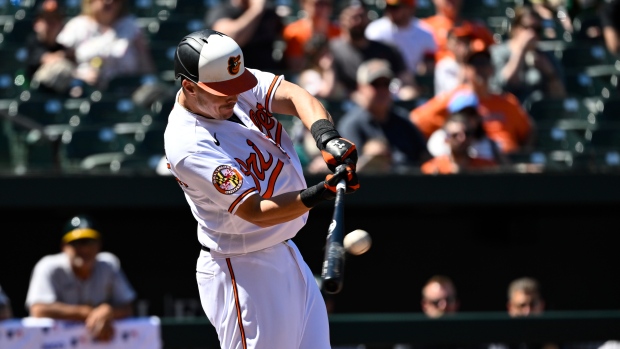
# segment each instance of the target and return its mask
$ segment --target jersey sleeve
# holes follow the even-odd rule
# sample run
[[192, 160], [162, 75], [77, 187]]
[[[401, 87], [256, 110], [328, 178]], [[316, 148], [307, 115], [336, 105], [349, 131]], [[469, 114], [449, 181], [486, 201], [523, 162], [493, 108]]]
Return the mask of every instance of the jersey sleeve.
[[257, 85], [253, 88], [253, 92], [259, 103], [263, 104], [267, 111], [272, 112], [272, 101], [278, 86], [285, 77], [282, 75], [276, 75], [272, 73], [249, 68], [247, 69], [253, 73], [256, 77], [258, 81]]
[[53, 286], [52, 279], [52, 269], [46, 261], [46, 256], [35, 265], [32, 273], [26, 297], [26, 309], [28, 312], [31, 305], [41, 303], [47, 304], [56, 302], [57, 300], [56, 293]]
[[250, 196], [258, 193], [251, 175], [245, 175], [239, 164], [233, 159], [228, 159], [224, 157], [217, 157], [213, 158], [205, 157], [203, 153], [198, 153], [187, 157], [177, 164], [175, 168], [179, 177], [182, 182], [181, 187], [192, 196], [200, 201], [200, 206], [204, 208], [215, 204], [221, 210], [225, 210], [230, 213], [234, 214], [241, 203], [242, 203]]

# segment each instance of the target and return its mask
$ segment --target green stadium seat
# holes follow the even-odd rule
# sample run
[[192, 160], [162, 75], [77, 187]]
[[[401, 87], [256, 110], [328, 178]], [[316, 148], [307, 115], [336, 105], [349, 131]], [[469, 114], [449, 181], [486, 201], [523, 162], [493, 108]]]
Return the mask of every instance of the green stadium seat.
[[432, 1], [433, 0], [417, 0], [416, 5], [415, 17], [422, 18], [429, 17], [435, 14], [436, 12], [434, 5]]
[[197, 14], [194, 12], [194, 17], [190, 18], [185, 17], [173, 16], [165, 20], [154, 22], [148, 25], [147, 30], [151, 42], [164, 43], [168, 43], [172, 45], [177, 45], [180, 39], [184, 36], [190, 33], [204, 28], [203, 13], [198, 14], [199, 19], [195, 17]]
[[115, 131], [113, 126], [109, 126], [99, 127], [93, 126], [91, 127], [79, 127], [62, 136], [62, 148], [63, 158], [67, 160], [67, 164], [72, 167], [78, 165], [81, 161], [87, 157], [96, 154], [123, 153], [132, 154], [135, 150], [135, 146], [124, 137], [119, 136]]
[[580, 42], [557, 49], [555, 53], [567, 73], [571, 71], [580, 71], [587, 67], [602, 65], [607, 65], [614, 64], [615, 60], [611, 56], [606, 49], [604, 45], [596, 43], [586, 43]]
[[13, 45], [23, 45], [26, 41], [29, 34], [33, 32], [33, 20], [29, 17], [19, 20], [14, 18], [3, 23], [2, 30], [0, 33], [0, 43], [2, 46]]
[[526, 108], [533, 119], [539, 123], [543, 123], [554, 124], [555, 121], [566, 119], [583, 120], [587, 120], [589, 115], [592, 111], [588, 107], [581, 98], [575, 97], [567, 97], [569, 98], [557, 99], [544, 99], [533, 101], [526, 105]]
[[83, 123], [91, 125], [95, 124], [104, 125], [110, 125], [122, 122], [141, 122], [143, 116], [148, 115], [150, 116], [150, 111], [145, 108], [139, 106], [134, 103], [131, 98], [112, 98], [90, 103], [90, 108], [88, 112], [84, 117]]

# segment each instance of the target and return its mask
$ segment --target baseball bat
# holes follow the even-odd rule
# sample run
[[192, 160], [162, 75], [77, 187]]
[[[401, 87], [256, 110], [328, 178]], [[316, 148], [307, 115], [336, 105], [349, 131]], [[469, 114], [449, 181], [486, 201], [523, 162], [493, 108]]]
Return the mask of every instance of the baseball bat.
[[341, 291], [343, 284], [343, 277], [345, 257], [345, 250], [343, 246], [344, 232], [344, 195], [346, 187], [345, 180], [340, 180], [336, 188], [336, 193], [333, 216], [328, 231], [322, 269], [322, 285], [323, 291], [331, 294], [335, 294]]

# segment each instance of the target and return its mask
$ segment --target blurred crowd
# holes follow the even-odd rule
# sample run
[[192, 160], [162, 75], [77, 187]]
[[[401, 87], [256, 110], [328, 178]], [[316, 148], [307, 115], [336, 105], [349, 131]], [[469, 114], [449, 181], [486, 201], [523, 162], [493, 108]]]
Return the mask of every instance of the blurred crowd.
[[[180, 36], [203, 26], [224, 32], [241, 45], [249, 67], [280, 73], [324, 102], [341, 135], [357, 144], [360, 154], [359, 172], [445, 174], [512, 171], [537, 172], [552, 168], [554, 161], [567, 166], [620, 166], [619, 144], [613, 140], [620, 132], [612, 114], [620, 109], [618, 79], [620, 75], [620, 13], [618, 0], [502, 0], [494, 1], [434, 0], [299, 0], [294, 3], [265, 0], [211, 1], [209, 6], [179, 2], [176, 9], [150, 14], [158, 20], [149, 21], [139, 3], [131, 0], [83, 0], [78, 9], [69, 10], [61, 0], [37, 0], [25, 17], [31, 16], [32, 30], [22, 44], [27, 49], [22, 60], [24, 85], [2, 111], [30, 132], [6, 134], [13, 159], [2, 162], [23, 172], [37, 168], [37, 155], [47, 148], [54, 150], [48, 162], [64, 168], [117, 170], [137, 166], [157, 172], [163, 153], [163, 130], [178, 84], [163, 75], [173, 68], [170, 57]], [[324, 173], [328, 171], [309, 134], [299, 121], [277, 115], [295, 141], [299, 156], [308, 173]], [[41, 116], [50, 110], [50, 99], [59, 100], [65, 109], [68, 100], [86, 100], [90, 108], [68, 112], [65, 119], [51, 121]], [[45, 145], [33, 141], [32, 129], [42, 132]], [[40, 99], [45, 112], [28, 107]], [[84, 137], [90, 141], [74, 145], [81, 151], [71, 151], [71, 145]], [[107, 158], [91, 158], [100, 153], [117, 153]], [[84, 128], [90, 128], [89, 136], [80, 135]], [[96, 147], [94, 138], [107, 145]]]

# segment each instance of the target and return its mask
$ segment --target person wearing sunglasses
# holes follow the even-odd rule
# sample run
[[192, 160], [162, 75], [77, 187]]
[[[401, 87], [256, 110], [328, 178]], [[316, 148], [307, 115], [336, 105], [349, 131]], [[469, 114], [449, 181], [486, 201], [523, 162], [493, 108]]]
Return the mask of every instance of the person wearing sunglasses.
[[504, 43], [494, 45], [490, 47], [491, 56], [495, 70], [495, 74], [491, 81], [491, 87], [499, 92], [509, 92], [515, 95], [522, 103], [526, 101], [537, 91], [544, 98], [566, 98], [566, 91], [563, 74], [563, 70], [558, 60], [549, 52], [542, 51], [539, 47], [539, 43], [543, 37], [543, 19], [531, 6], [525, 5], [515, 9], [515, 15], [512, 21], [509, 37]]
[[[473, 172], [497, 169], [498, 165], [496, 161], [489, 159], [476, 157], [470, 152], [471, 146], [476, 134], [476, 130], [470, 127], [467, 116], [459, 112], [450, 115], [443, 127], [445, 134], [445, 142], [449, 148], [449, 153], [437, 156], [425, 162], [421, 167], [422, 173], [432, 175], [441, 175], [454, 174], [466, 172]], [[447, 307], [447, 304], [440, 303], [443, 307]]]

